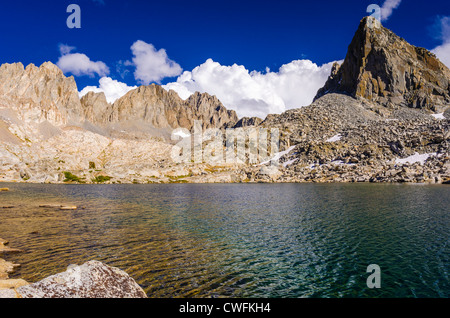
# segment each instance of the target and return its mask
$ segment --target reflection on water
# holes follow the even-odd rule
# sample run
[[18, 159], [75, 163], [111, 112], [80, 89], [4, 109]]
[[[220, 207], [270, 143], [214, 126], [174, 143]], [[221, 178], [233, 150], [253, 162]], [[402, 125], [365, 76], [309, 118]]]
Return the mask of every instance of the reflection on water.
[[[449, 297], [449, 195], [447, 186], [360, 184], [222, 184], [205, 185], [185, 184], [155, 185], [51, 185], [7, 184], [11, 191], [0, 194], [0, 205], [15, 205], [14, 209], [0, 209], [0, 237], [10, 240], [13, 247], [25, 249], [26, 253], [15, 255], [8, 258], [23, 265], [14, 276], [33, 282], [66, 269], [69, 264], [79, 264], [95, 259], [125, 270], [144, 288], [150, 297]], [[382, 288], [370, 290], [366, 285], [368, 264], [378, 264], [381, 268]], [[71, 204], [85, 208], [74, 211], [62, 211], [49, 208], [38, 208], [39, 204]]]

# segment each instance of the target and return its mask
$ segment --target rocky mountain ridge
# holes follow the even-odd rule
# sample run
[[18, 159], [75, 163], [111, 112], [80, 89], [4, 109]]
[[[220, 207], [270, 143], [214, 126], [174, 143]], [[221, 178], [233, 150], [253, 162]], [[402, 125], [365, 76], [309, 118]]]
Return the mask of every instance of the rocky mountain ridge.
[[[217, 98], [205, 93], [196, 93], [184, 101], [173, 91], [166, 91], [158, 85], [142, 86], [129, 92], [110, 105], [103, 93], [89, 93], [79, 99], [74, 79], [65, 77], [57, 67], [48, 62], [39, 67], [10, 64], [0, 66], [0, 181], [17, 181], [63, 183], [173, 183], [196, 182], [411, 182], [450, 183], [449, 125], [450, 105], [448, 95], [449, 71], [428, 51], [414, 47], [385, 28], [370, 29], [366, 18], [361, 21], [342, 66], [335, 65], [329, 79], [310, 106], [289, 110], [281, 114], [268, 115], [264, 121], [256, 117], [238, 119], [234, 111], [227, 110]], [[280, 153], [274, 155], [281, 163], [275, 167], [269, 163], [243, 164], [217, 164], [210, 162], [192, 163], [177, 163], [172, 160], [170, 134], [174, 128], [182, 127], [191, 130], [195, 120], [201, 120], [204, 128], [256, 127], [280, 129]]]
[[38, 123], [47, 121], [56, 126], [79, 124], [87, 121], [93, 124], [102, 126], [112, 123], [116, 124], [121, 122], [140, 121], [155, 128], [176, 128], [180, 127], [191, 129], [194, 120], [202, 120], [205, 128], [213, 128], [232, 127], [238, 120], [235, 111], [226, 109], [217, 98], [206, 93], [195, 93], [184, 102], [175, 91], [168, 92], [159, 85], [142, 86], [128, 93], [111, 104], [107, 102], [104, 93], [98, 93], [90, 92], [80, 99], [74, 77], [66, 77], [58, 67], [49, 61], [38, 67], [30, 63], [25, 69], [22, 63], [4, 64], [0, 67], [0, 107], [14, 110], [18, 114], [18, 118], [24, 121]]
[[180, 127], [191, 129], [195, 120], [202, 120], [204, 128], [223, 128], [234, 125], [238, 120], [235, 112], [226, 109], [217, 98], [208, 94], [196, 93], [184, 102], [173, 90], [168, 92], [158, 85], [143, 86], [130, 92], [112, 104], [107, 103], [105, 95], [101, 93], [89, 93], [80, 99], [74, 78], [64, 76], [63, 72], [53, 64], [48, 62], [38, 67], [31, 64], [25, 68], [21, 63], [5, 64], [0, 67], [0, 181], [63, 182], [67, 179], [65, 172], [80, 176], [77, 180], [89, 183], [104, 180], [103, 176], [112, 176], [115, 182], [129, 182], [140, 181], [144, 178], [174, 175], [174, 165], [170, 164], [170, 151], [171, 147], [170, 134], [173, 129]]

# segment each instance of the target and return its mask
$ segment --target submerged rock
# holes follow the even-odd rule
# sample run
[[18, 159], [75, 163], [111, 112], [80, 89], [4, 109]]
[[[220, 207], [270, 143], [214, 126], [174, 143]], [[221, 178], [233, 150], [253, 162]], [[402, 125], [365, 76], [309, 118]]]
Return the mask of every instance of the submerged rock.
[[50, 204], [42, 204], [38, 206], [41, 208], [58, 208], [62, 207], [62, 205]]
[[73, 205], [69, 205], [51, 204], [42, 204], [38, 206], [41, 208], [50, 208], [62, 210], [77, 210], [78, 207]]
[[16, 289], [21, 298], [146, 298], [147, 296], [143, 290], [130, 276], [120, 269], [108, 266], [98, 261], [90, 261], [80, 266], [70, 266], [67, 271], [62, 273], [51, 276], [39, 282]]
[[5, 280], [0, 280], [0, 290], [7, 289], [15, 289], [20, 287], [25, 286], [29, 284], [28, 282], [22, 279], [9, 279]]
[[77, 210], [77, 206], [62, 206], [61, 205], [60, 210]]
[[0, 258], [0, 281], [3, 280], [5, 280], [9, 278], [8, 274], [10, 274], [14, 272], [17, 267], [21, 267], [19, 266], [21, 265], [12, 263]]
[[23, 252], [23, 250], [11, 248], [1, 245], [0, 246], [0, 255], [5, 254], [14, 254]]

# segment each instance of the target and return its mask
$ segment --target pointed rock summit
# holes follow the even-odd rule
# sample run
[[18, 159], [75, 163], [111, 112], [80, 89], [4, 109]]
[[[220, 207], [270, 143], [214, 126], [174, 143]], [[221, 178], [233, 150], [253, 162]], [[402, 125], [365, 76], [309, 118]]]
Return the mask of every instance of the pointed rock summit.
[[106, 115], [107, 113], [111, 112], [111, 105], [107, 101], [105, 94], [102, 92], [97, 93], [90, 91], [80, 99], [81, 103], [86, 120], [90, 121], [92, 123], [98, 123], [102, 124], [107, 123], [108, 119]]
[[319, 90], [315, 98], [315, 100], [329, 93], [342, 93], [376, 102], [386, 106], [399, 105], [413, 108], [428, 109], [435, 111], [450, 104], [450, 71], [444, 64], [440, 62], [434, 54], [425, 49], [411, 45], [391, 31], [385, 28], [371, 17], [365, 17], [361, 22], [351, 43], [348, 48], [348, 52], [342, 65], [335, 64], [331, 74], [324, 87]]
[[[115, 102], [106, 110], [108, 113], [99, 117], [106, 118], [110, 123], [131, 122], [129, 121], [149, 123], [153, 128], [176, 128], [181, 127], [189, 129], [193, 127], [195, 119], [203, 121], [203, 128], [224, 128], [232, 126], [239, 120], [235, 111], [226, 109], [223, 105], [217, 98], [206, 93], [196, 93], [189, 97], [186, 101], [180, 98], [174, 90], [166, 91], [163, 87], [153, 84], [148, 86], [142, 86], [129, 92]], [[85, 98], [94, 102], [93, 96]], [[96, 107], [85, 105], [88, 107]]]
[[238, 120], [238, 116], [234, 110], [227, 110], [221, 102], [216, 96], [210, 95], [207, 93], [202, 93], [196, 92], [187, 99], [186, 102], [193, 111], [195, 117], [203, 122], [203, 128], [225, 128], [234, 126]]

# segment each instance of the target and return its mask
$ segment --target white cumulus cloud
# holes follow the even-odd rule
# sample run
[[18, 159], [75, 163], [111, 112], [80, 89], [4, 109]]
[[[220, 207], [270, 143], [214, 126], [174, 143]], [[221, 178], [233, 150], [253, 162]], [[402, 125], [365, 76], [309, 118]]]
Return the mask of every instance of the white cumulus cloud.
[[448, 67], [450, 68], [450, 19], [449, 15], [444, 17], [440, 17], [439, 23], [440, 33], [439, 37], [443, 42], [443, 44], [433, 49], [432, 51], [441, 61], [443, 63]]
[[131, 90], [132, 90], [138, 87], [134, 86], [129, 86], [126, 84], [113, 79], [109, 77], [102, 77], [99, 81], [99, 87], [93, 86], [88, 86], [83, 89], [79, 94], [80, 98], [87, 94], [87, 93], [91, 91], [97, 93], [101, 92], [105, 93], [106, 98], [109, 103], [113, 103], [114, 102], [121, 97]]
[[106, 64], [100, 61], [97, 62], [91, 61], [89, 57], [84, 54], [78, 53], [70, 53], [76, 48], [66, 45], [60, 45], [59, 48], [61, 56], [56, 64], [64, 73], [70, 73], [76, 76], [81, 76], [86, 75], [92, 77], [96, 74], [100, 76], [105, 76], [109, 74], [109, 69]]
[[398, 8], [401, 2], [401, 0], [386, 0], [382, 6], [381, 9], [381, 20], [383, 21], [387, 21], [390, 17], [392, 14], [394, 9]]
[[163, 78], [170, 77], [174, 77], [180, 75], [182, 71], [180, 65], [170, 59], [164, 49], [157, 50], [153, 45], [140, 40], [138, 40], [130, 47], [134, 56], [132, 59], [132, 64], [130, 61], [127, 65], [133, 65], [137, 68], [134, 73], [135, 78], [140, 84], [147, 85], [152, 82], [160, 83]]
[[167, 90], [171, 89], [177, 92], [184, 100], [196, 91], [208, 93], [217, 97], [227, 108], [236, 110], [239, 116], [257, 116], [263, 118], [270, 113], [280, 113], [288, 109], [309, 105], [316, 94], [318, 89], [322, 87], [330, 74], [333, 62], [320, 66], [308, 60], [296, 60], [282, 66], [277, 72], [273, 72], [268, 69], [264, 73], [255, 71], [251, 72], [241, 65], [224, 66], [208, 58], [208, 60], [191, 71], [186, 71], [178, 77], [177, 81], [163, 86]]
[[450, 68], [450, 41], [439, 46], [432, 50], [432, 51], [439, 59], [439, 60], [449, 68]]

